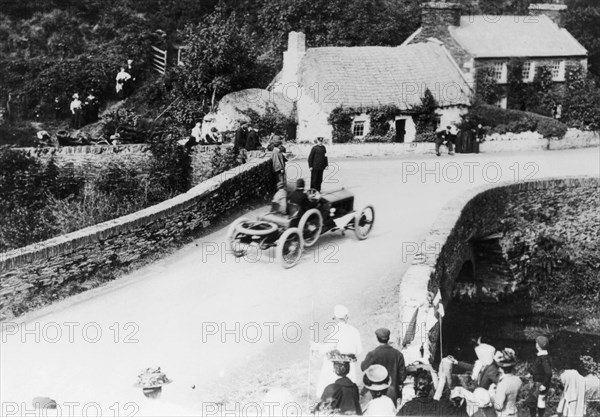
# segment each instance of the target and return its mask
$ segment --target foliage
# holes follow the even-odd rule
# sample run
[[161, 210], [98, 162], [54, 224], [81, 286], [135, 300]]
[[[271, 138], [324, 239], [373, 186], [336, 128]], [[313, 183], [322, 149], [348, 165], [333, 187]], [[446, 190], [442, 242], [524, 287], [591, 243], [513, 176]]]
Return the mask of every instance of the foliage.
[[496, 104], [501, 98], [501, 88], [498, 84], [494, 75], [493, 69], [490, 67], [486, 67], [478, 70], [476, 74], [475, 86], [476, 96], [477, 98], [487, 104]]
[[247, 28], [243, 27], [237, 17], [235, 11], [228, 14], [222, 5], [196, 26], [188, 25], [185, 29], [185, 65], [175, 70], [179, 92], [186, 98], [198, 100], [204, 97], [214, 96], [218, 99], [222, 96], [230, 92], [244, 89], [252, 85], [251, 75], [253, 74], [256, 56], [252, 48]]
[[231, 147], [225, 148], [220, 147], [222, 146], [216, 146], [210, 159], [210, 170], [209, 177], [213, 177], [218, 175], [235, 167], [240, 165], [240, 160], [238, 157], [238, 152]]
[[553, 88], [554, 83], [552, 79], [552, 71], [546, 66], [540, 66], [536, 68], [536, 73], [533, 80], [528, 89], [527, 94], [527, 98], [525, 106], [528, 111], [547, 116], [552, 117], [556, 106], [561, 100], [560, 95]]
[[296, 126], [295, 120], [292, 117], [284, 115], [279, 109], [271, 105], [267, 105], [265, 113], [261, 115], [256, 110], [250, 109], [241, 112], [250, 119], [250, 125], [258, 129], [260, 136], [267, 136], [273, 133], [282, 136], [286, 136], [289, 129]]
[[393, 105], [385, 105], [379, 107], [373, 108], [368, 111], [371, 121], [370, 135], [379, 136], [385, 136], [390, 130], [390, 120], [394, 120], [396, 116], [400, 115], [400, 110], [397, 106]]
[[337, 106], [330, 114], [328, 118], [328, 122], [333, 128], [332, 139], [334, 143], [345, 143], [351, 141], [353, 138], [353, 134], [351, 130], [352, 122], [357, 112], [355, 109], [347, 107]]
[[590, 69], [596, 76], [600, 76], [600, 5], [597, 0], [573, 0], [569, 2], [567, 10], [564, 17], [565, 28], [588, 50], [588, 60], [590, 65]]
[[528, 85], [523, 80], [523, 74], [524, 60], [515, 58], [509, 61], [507, 65], [507, 107], [511, 109], [522, 110], [526, 110], [526, 103], [529, 92]]
[[413, 107], [411, 111], [415, 113], [414, 120], [417, 134], [434, 131], [437, 125], [437, 115], [435, 110], [437, 109], [438, 105], [433, 95], [429, 89], [426, 89], [423, 96], [421, 99], [421, 104]]
[[593, 357], [586, 355], [582, 355], [584, 356], [580, 356], [580, 361], [582, 365], [582, 366], [587, 373], [588, 374], [592, 374], [598, 376], [600, 376], [600, 363], [596, 362]]
[[208, 110], [202, 103], [196, 100], [183, 98], [181, 99], [175, 100], [169, 108], [167, 112], [168, 117], [174, 121], [176, 125], [182, 126], [187, 130], [193, 128], [197, 122], [201, 122]]
[[418, 133], [416, 134], [414, 142], [434, 142], [438, 139], [437, 138], [436, 132], [433, 132], [429, 131], [431, 132], [426, 132]]
[[169, 132], [162, 135], [151, 138], [149, 142], [150, 146], [150, 150], [153, 156], [149, 176], [149, 182], [150, 186], [148, 199], [152, 202], [164, 201], [165, 196], [170, 196], [185, 192], [191, 187], [191, 175], [192, 171], [190, 154], [186, 147], [180, 146], [177, 141], [181, 138], [174, 132]]
[[562, 116], [562, 121], [569, 126], [585, 130], [600, 130], [600, 87], [592, 78], [584, 76], [584, 69], [579, 65], [575, 66], [567, 66], [565, 75], [567, 92], [563, 101]]
[[[541, 233], [538, 237], [530, 255], [524, 266], [524, 272], [527, 277], [530, 294], [538, 297], [542, 294], [547, 303], [566, 302], [577, 303], [581, 305], [593, 305], [597, 306], [600, 301], [600, 284], [596, 278], [598, 270], [589, 264], [580, 256], [573, 254], [564, 238], [551, 234]], [[547, 209], [539, 215], [544, 216]]]
[[83, 185], [83, 180], [71, 171], [67, 170], [60, 172], [52, 159], [45, 165], [21, 152], [4, 147], [0, 152], [0, 251], [4, 251], [12, 248], [24, 246], [53, 236], [56, 231], [52, 215], [48, 210], [46, 204], [49, 198], [64, 198], [78, 195]]
[[551, 137], [562, 138], [567, 130], [567, 126], [557, 120], [534, 113], [520, 111], [516, 110], [505, 109], [477, 102], [471, 108], [468, 117], [473, 123], [485, 126], [490, 127], [492, 132], [504, 133], [509, 132], [518, 133], [529, 130], [533, 131], [537, 131], [545, 137]]
[[396, 133], [394, 128], [390, 128], [382, 135], [377, 135], [370, 133], [365, 136], [361, 142], [368, 143], [387, 143], [394, 142]]

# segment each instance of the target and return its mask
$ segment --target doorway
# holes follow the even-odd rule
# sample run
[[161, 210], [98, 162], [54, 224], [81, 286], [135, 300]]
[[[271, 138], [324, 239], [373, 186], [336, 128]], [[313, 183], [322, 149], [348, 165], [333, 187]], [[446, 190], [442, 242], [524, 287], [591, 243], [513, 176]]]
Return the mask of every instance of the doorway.
[[400, 143], [404, 143], [406, 132], [405, 127], [406, 129], [406, 119], [397, 119], [395, 122], [395, 129], [396, 131], [395, 142]]

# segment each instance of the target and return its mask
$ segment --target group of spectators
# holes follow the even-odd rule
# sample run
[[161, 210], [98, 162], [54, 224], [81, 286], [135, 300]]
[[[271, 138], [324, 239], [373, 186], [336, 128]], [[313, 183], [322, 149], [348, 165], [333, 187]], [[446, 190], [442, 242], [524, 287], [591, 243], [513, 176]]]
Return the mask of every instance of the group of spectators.
[[[361, 338], [357, 329], [349, 324], [349, 312], [346, 307], [339, 305], [334, 308], [335, 340], [328, 343], [311, 342], [311, 351], [326, 355], [315, 393], [319, 401], [313, 408], [312, 413], [319, 415], [338, 415], [342, 414], [379, 416], [510, 417], [518, 415], [518, 400], [521, 390], [525, 387], [520, 376], [515, 375], [517, 359], [514, 349], [508, 348], [497, 349], [479, 337], [475, 350], [478, 360], [473, 364], [459, 361], [450, 356], [443, 358], [436, 373], [430, 364], [419, 361], [407, 366], [402, 352], [390, 345], [391, 331], [383, 327], [374, 332], [378, 344], [360, 364], [360, 374], [357, 359], [362, 350]], [[530, 388], [524, 403], [532, 417], [544, 417], [546, 413], [546, 399], [552, 383], [552, 362], [548, 351], [549, 339], [544, 336], [538, 336], [535, 341], [537, 353], [529, 368]], [[575, 369], [561, 372], [560, 378], [563, 385], [563, 392], [556, 411], [559, 416], [568, 417], [573, 416], [582, 417], [586, 416], [586, 400], [598, 395], [600, 380], [596, 375], [581, 376]], [[468, 389], [453, 382], [466, 372], [470, 375]], [[412, 377], [412, 389], [405, 381]], [[361, 380], [364, 387], [361, 392], [358, 385]]]
[[[100, 105], [98, 98], [91, 91], [82, 101], [78, 93], [73, 94], [71, 104], [70, 102], [71, 122], [71, 127], [74, 129], [79, 129], [88, 124], [98, 122], [98, 117]], [[54, 111], [59, 112], [59, 98], [55, 98], [55, 102], [57, 109]]]
[[[435, 148], [437, 156], [441, 156], [440, 149], [442, 145], [446, 146], [449, 155], [454, 155], [455, 150], [464, 153], [479, 153], [479, 146], [484, 140], [484, 132], [482, 124], [461, 130], [459, 130], [455, 124], [450, 124], [445, 129], [441, 129], [436, 132]], [[465, 124], [469, 126], [470, 122]]]

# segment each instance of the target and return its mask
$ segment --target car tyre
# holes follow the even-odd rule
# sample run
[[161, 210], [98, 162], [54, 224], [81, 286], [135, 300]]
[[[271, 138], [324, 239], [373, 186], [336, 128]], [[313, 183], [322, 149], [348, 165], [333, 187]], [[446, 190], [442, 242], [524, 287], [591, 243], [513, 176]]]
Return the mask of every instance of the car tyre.
[[316, 243], [319, 238], [321, 234], [323, 223], [323, 218], [321, 212], [318, 210], [313, 208], [304, 213], [299, 222], [298, 228], [302, 233], [303, 242], [305, 247], [312, 247]]
[[276, 250], [276, 256], [278, 261], [280, 262], [285, 269], [293, 267], [298, 262], [302, 255], [304, 244], [299, 228], [290, 228], [283, 233], [278, 240]]

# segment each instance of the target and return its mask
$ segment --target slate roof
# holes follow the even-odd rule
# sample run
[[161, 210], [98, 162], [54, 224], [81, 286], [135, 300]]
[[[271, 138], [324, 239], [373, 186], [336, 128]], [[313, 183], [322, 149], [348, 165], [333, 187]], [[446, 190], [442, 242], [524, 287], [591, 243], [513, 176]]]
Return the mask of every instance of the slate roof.
[[449, 31], [452, 37], [468, 52], [477, 58], [536, 57], [554, 57], [583, 56], [587, 55], [587, 51], [566, 29], [560, 28], [545, 15], [533, 16], [492, 16], [472, 15], [461, 17], [460, 26], [450, 26]]
[[314, 91], [318, 87], [319, 93], [313, 97], [321, 106], [324, 111], [330, 111], [339, 105], [358, 108], [393, 104], [406, 111], [421, 103], [420, 99], [428, 87], [441, 107], [469, 104], [470, 89], [458, 67], [443, 46], [438, 43], [430, 42], [397, 47], [325, 47], [308, 49], [300, 64], [298, 79], [300, 85], [307, 91]]

